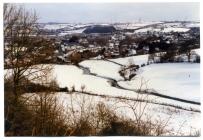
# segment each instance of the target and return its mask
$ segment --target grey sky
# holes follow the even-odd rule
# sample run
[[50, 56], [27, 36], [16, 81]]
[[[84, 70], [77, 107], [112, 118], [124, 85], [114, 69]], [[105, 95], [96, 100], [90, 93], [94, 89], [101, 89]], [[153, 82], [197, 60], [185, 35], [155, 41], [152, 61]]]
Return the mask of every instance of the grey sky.
[[138, 21], [140, 18], [142, 21], [146, 21], [181, 20], [199, 20], [199, 3], [161, 3], [143, 3], [48, 3], [50, 4], [42, 3], [28, 3], [24, 5], [28, 9], [35, 9], [39, 16], [39, 22], [68, 22], [72, 23], [77, 22], [131, 22]]

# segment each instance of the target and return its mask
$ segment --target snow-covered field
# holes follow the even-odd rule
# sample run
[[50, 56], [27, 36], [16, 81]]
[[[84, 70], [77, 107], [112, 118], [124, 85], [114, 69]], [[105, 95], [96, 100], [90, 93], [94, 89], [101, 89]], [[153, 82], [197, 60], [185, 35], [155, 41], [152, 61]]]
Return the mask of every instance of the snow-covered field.
[[175, 27], [166, 27], [162, 29], [158, 28], [154, 28], [150, 27], [148, 28], [140, 29], [135, 31], [134, 33], [138, 33], [149, 32], [162, 32], [166, 33], [173, 32], [186, 32], [190, 30], [189, 28], [185, 28]]
[[172, 27], [168, 28], [164, 28], [162, 32], [186, 32], [190, 30], [191, 29], [185, 28], [175, 28]]
[[76, 34], [81, 33], [87, 28], [83, 28], [81, 29], [73, 30], [62, 32], [57, 35], [61, 36], [64, 36], [68, 34]]
[[[81, 86], [85, 85], [85, 91], [90, 92], [101, 95], [109, 95], [113, 96], [130, 98], [135, 99], [138, 94], [134, 91], [130, 90], [120, 89], [116, 87], [111, 87], [109, 78], [117, 80], [119, 85], [125, 88], [130, 89], [137, 89], [141, 84], [140, 82], [142, 78], [150, 81], [141, 88], [146, 90], [146, 86], [158, 91], [159, 93], [177, 97], [194, 101], [199, 101], [199, 95], [200, 97], [199, 88], [200, 88], [199, 81], [199, 64], [155, 64], [143, 67], [139, 70], [139, 74], [131, 81], [122, 81], [122, 77], [118, 73], [120, 66], [110, 62], [99, 60], [87, 60], [79, 64], [89, 68], [91, 72], [96, 74], [99, 76], [95, 76], [86, 74], [85, 75], [81, 69], [75, 66], [57, 65], [54, 66], [54, 75], [57, 81], [61, 87], [68, 87], [70, 90], [72, 86], [75, 86], [75, 89], [81, 91]], [[192, 107], [199, 110], [199, 106], [180, 102], [168, 99], [160, 98], [155, 97], [157, 96], [150, 95], [148, 98], [151, 100], [158, 102], [163, 102], [171, 104], [179, 105], [185, 107]], [[121, 58], [117, 60], [114, 60], [124, 64], [127, 63], [129, 58]], [[173, 71], [168, 71], [168, 69], [173, 69]], [[134, 59], [139, 56], [133, 56]], [[175, 90], [180, 94], [178, 94], [173, 90]], [[192, 93], [190, 92], [194, 92], [194, 96]], [[177, 80], [177, 75], [179, 77]], [[190, 73], [190, 77], [188, 77]], [[171, 91], [173, 91], [170, 95]], [[104, 77], [97, 77], [102, 76]], [[153, 79], [154, 81], [150, 80]], [[152, 73], [149, 72], [152, 71]]]
[[[145, 111], [145, 117], [149, 116], [155, 121], [166, 120], [170, 119], [168, 125], [167, 129], [173, 129], [174, 134], [178, 133], [178, 135], [190, 134], [200, 129], [200, 112], [192, 112], [200, 110], [200, 105], [193, 104], [170, 99], [156, 96], [154, 95], [141, 94], [136, 91], [136, 89], [149, 89], [157, 92], [161, 94], [179, 98], [191, 101], [200, 102], [200, 65], [192, 63], [178, 63], [152, 64], [141, 67], [138, 71], [136, 76], [130, 81], [124, 81], [123, 77], [120, 76], [118, 72], [120, 70], [121, 66], [115, 63], [118, 63], [124, 65], [129, 65], [129, 63], [133, 63], [137, 65], [146, 64], [148, 59], [148, 55], [143, 55], [139, 56], [133, 56], [124, 58], [112, 59], [110, 61], [102, 60], [86, 60], [78, 64], [83, 67], [77, 67], [73, 65], [53, 65], [53, 71], [51, 75], [51, 79], [55, 78], [60, 87], [67, 87], [70, 91], [74, 85], [76, 91], [82, 91], [82, 86], [85, 86], [84, 91], [93, 94], [91, 95], [86, 95], [79, 93], [75, 93], [71, 95], [66, 93], [56, 93], [55, 95], [60, 103], [63, 103], [64, 108], [70, 104], [70, 99], [75, 99], [78, 104], [85, 95], [86, 99], [94, 98], [90, 102], [95, 104], [101, 101], [112, 107], [119, 108], [117, 111], [120, 115], [125, 115], [128, 117], [133, 118], [133, 112], [126, 107], [120, 107], [135, 103], [137, 99], [143, 99], [149, 101], [148, 106]], [[112, 79], [119, 85], [112, 86]], [[141, 81], [147, 81], [142, 87]], [[181, 129], [179, 134], [178, 129]], [[86, 68], [86, 71], [82, 68]], [[102, 95], [105, 95], [105, 99]]]
[[177, 22], [173, 22], [175, 23], [166, 23], [160, 24], [156, 27], [149, 27], [137, 30], [136, 29], [134, 33], [139, 33], [154, 32], [161, 32], [165, 33], [174, 32], [185, 32], [189, 31], [191, 27], [199, 27], [199, 22], [183, 23]]
[[189, 23], [185, 25], [188, 27], [200, 27], [200, 23], [198, 22], [194, 23]]
[[137, 56], [132, 56], [123, 58], [111, 59], [111, 61], [113, 61], [123, 65], [127, 65], [131, 62], [132, 62], [137, 65], [146, 64], [148, 60], [148, 55], [141, 55]]
[[200, 56], [200, 49], [195, 49], [191, 50], [193, 51]]
[[60, 29], [71, 26], [68, 24], [46, 24], [43, 28], [43, 29], [54, 30]]
[[146, 86], [143, 86], [143, 89], [151, 89], [159, 93], [166, 95], [194, 101], [200, 102], [200, 66], [199, 64], [195, 64], [179, 63], [174, 64], [170, 63], [172, 64], [151, 64], [151, 65], [140, 68], [138, 72], [138, 75], [134, 77], [131, 81], [123, 81], [118, 83], [127, 88], [133, 88], [138, 89], [141, 84], [141, 80], [139, 79], [145, 79], [142, 81], [147, 81], [147, 82]]
[[[71, 30], [84, 29], [88, 26], [95, 25], [98, 23], [87, 23], [85, 24], [79, 23], [50, 23], [52, 24], [48, 23], [47, 24], [43, 24], [42, 29], [53, 30], [61, 29], [65, 28], [69, 30]], [[99, 23], [97, 24], [100, 25], [110, 25], [108, 24]]]
[[139, 23], [122, 23], [114, 24], [114, 27], [117, 29], [135, 29], [145, 26], [155, 24], [162, 23], [160, 22], [143, 22]]
[[107, 61], [101, 60], [86, 60], [88, 61], [84, 61], [80, 63], [82, 65], [91, 69], [89, 70], [93, 73], [95, 73], [101, 76], [111, 77], [112, 78], [118, 80], [123, 80], [123, 79], [118, 72], [121, 66], [117, 65], [118, 64], [111, 63]]
[[[146, 85], [142, 87], [143, 89], [147, 88], [152, 89], [162, 94], [192, 101], [200, 102], [200, 65], [198, 64], [185, 63], [161, 64], [153, 64], [140, 68], [138, 72], [138, 75], [133, 78], [132, 81], [122, 81], [122, 77], [118, 73], [120, 66], [114, 63], [108, 61], [100, 60], [87, 60], [80, 63], [83, 67], [88, 67], [91, 72], [101, 76], [112, 78], [118, 81], [118, 84], [127, 89], [135, 89], [140, 88], [140, 83], [141, 79], [149, 80]], [[66, 86], [71, 88], [72, 85], [75, 85], [76, 90], [81, 90], [81, 86], [85, 84], [85, 91], [95, 94], [102, 95], [110, 95], [111, 98], [107, 97], [105, 99], [99, 96], [95, 97], [91, 102], [97, 103], [100, 101], [104, 102], [110, 106], [113, 106], [119, 108], [118, 113], [127, 115], [127, 116], [132, 118], [133, 116], [132, 110], [129, 110], [129, 108], [123, 107], [120, 108], [120, 106], [126, 106], [126, 103], [130, 104], [134, 103], [133, 99], [143, 97], [143, 95], [141, 96], [137, 93], [133, 91], [120, 89], [116, 87], [112, 87], [107, 79], [90, 75], [84, 74], [82, 70], [77, 67], [73, 66], [65, 66], [55, 65], [54, 68], [56, 78], [60, 86]], [[171, 107], [161, 105], [157, 104], [149, 103], [145, 113], [146, 117], [149, 116], [156, 122], [159, 119], [168, 120], [169, 118], [168, 129], [173, 129], [174, 134], [183, 135], [192, 133], [200, 129], [200, 113], [197, 112], [187, 111]], [[158, 97], [151, 95], [144, 95], [146, 99], [154, 102], [170, 104], [188, 109], [192, 108], [199, 111], [199, 105], [190, 104], [177, 101], [169, 99]], [[110, 60], [124, 65], [128, 65], [130, 61], [140, 65], [147, 62], [148, 55], [144, 55], [140, 56], [135, 56], [123, 58], [114, 59]], [[60, 99], [62, 101], [68, 102], [69, 94], [59, 93], [57, 95]], [[131, 99], [124, 102], [118, 102], [118, 97], [126, 98]], [[80, 98], [84, 96], [83, 94], [76, 93]], [[91, 95], [84, 95], [87, 96]]]

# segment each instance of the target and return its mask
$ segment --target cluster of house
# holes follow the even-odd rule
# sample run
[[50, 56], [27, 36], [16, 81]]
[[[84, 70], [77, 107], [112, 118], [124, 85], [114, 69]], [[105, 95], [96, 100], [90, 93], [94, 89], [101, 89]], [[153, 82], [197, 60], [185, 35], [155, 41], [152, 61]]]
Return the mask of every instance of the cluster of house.
[[[194, 30], [191, 30], [187, 32], [155, 32], [152, 30], [151, 32], [135, 33], [117, 32], [113, 33], [101, 34], [86, 34], [80, 33], [74, 34], [70, 34], [60, 38], [58, 41], [58, 45], [57, 46], [58, 50], [56, 52], [57, 57], [63, 61], [68, 62], [69, 62], [71, 56], [73, 52], [81, 53], [86, 52], [88, 56], [88, 54], [89, 53], [93, 53], [96, 55], [89, 55], [90, 56], [101, 56], [101, 58], [115, 58], [123, 56], [128, 56], [144, 54], [148, 54], [150, 50], [150, 45], [144, 45], [140, 50], [139, 45], [140, 47], [139, 42], [133, 41], [129, 42], [128, 43], [127, 38], [135, 39], [140, 38], [144, 39], [150, 37], [152, 37], [157, 38], [152, 41], [156, 43], [160, 42], [161, 38], [163, 41], [164, 39], [166, 44], [175, 43], [180, 43], [185, 41], [186, 40], [199, 36], [198, 32]], [[159, 52], [160, 48], [159, 47], [155, 47], [155, 52]], [[100, 43], [99, 43], [95, 40], [100, 40]]]

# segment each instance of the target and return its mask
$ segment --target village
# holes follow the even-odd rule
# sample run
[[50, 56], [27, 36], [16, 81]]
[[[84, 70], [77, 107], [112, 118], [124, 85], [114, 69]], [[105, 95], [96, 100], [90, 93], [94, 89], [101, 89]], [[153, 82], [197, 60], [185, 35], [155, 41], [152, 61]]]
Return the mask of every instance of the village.
[[[199, 27], [186, 27], [193, 23], [183, 22], [177, 22], [167, 23], [163, 23], [151, 24], [143, 26], [130, 29], [122, 28], [116, 28], [112, 25], [96, 25], [84, 26], [82, 31], [78, 32], [78, 28], [75, 28], [76, 32], [73, 31], [68, 33], [60, 28], [55, 30], [51, 29], [42, 29], [47, 36], [54, 39], [56, 45], [55, 56], [53, 61], [57, 63], [71, 63], [71, 61], [80, 61], [96, 57], [99, 59], [106, 59], [123, 57], [147, 54], [152, 54], [160, 52], [168, 52], [171, 48], [175, 50], [175, 55], [180, 55], [178, 54], [185, 53], [188, 49], [190, 50], [199, 48], [199, 44], [200, 32]], [[85, 34], [85, 30], [88, 28], [89, 32]], [[180, 51], [184, 46], [186, 46], [184, 51]], [[171, 47], [175, 45], [175, 48]]]

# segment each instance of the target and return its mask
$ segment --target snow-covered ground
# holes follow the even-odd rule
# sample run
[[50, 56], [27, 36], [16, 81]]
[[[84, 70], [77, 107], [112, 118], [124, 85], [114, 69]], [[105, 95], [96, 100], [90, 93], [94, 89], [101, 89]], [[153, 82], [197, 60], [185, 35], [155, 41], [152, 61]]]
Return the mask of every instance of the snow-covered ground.
[[148, 28], [138, 29], [140, 30], [135, 30], [134, 33], [142, 33], [150, 31], [148, 32], [155, 32], [153, 31], [160, 32], [160, 29], [156, 29], [151, 27], [146, 27]]
[[77, 30], [82, 28], [86, 28], [87, 26], [98, 25], [108, 25], [110, 24], [98, 23], [99, 24], [95, 23], [85, 23], [87, 24], [83, 23], [85, 24], [81, 23], [50, 23], [52, 24], [48, 23], [47, 24], [43, 24], [41, 28], [43, 29], [52, 30], [62, 29], [65, 28], [69, 30]]
[[118, 80], [123, 80], [123, 79], [118, 72], [120, 70], [121, 66], [117, 65], [118, 64], [111, 63], [107, 61], [101, 60], [87, 60], [82, 62], [81, 61], [80, 65], [90, 68], [90, 71], [93, 73], [95, 73], [101, 76], [111, 77], [112, 78]]
[[68, 31], [62, 32], [57, 35], [62, 36], [69, 34], [76, 34], [81, 33], [87, 28], [83, 28], [81, 29], [72, 30]]
[[123, 81], [118, 83], [127, 88], [132, 88], [136, 89], [140, 88], [141, 83], [142, 79], [147, 82], [146, 86], [143, 86], [143, 89], [151, 89], [159, 93], [166, 95], [194, 101], [200, 102], [200, 65], [198, 64], [177, 63], [176, 64], [172, 63], [170, 64], [151, 64], [151, 65], [140, 68], [138, 72], [138, 75], [134, 77], [131, 81]]
[[71, 26], [68, 24], [45, 24], [45, 27], [44, 25], [43, 29], [54, 30], [60, 29], [63, 28]]
[[114, 27], [117, 29], [135, 29], [145, 26], [153, 24], [157, 24], [162, 22], [142, 22], [140, 23], [120, 23], [114, 24]]
[[176, 22], [172, 23], [166, 23], [160, 24], [155, 27], [149, 27], [133, 31], [135, 32], [133, 33], [139, 33], [154, 32], [162, 32], [166, 33], [173, 32], [185, 32], [189, 31], [191, 27], [199, 27], [199, 22], [183, 23], [179, 22]]
[[85, 85], [85, 91], [94, 93], [102, 95], [106, 95], [125, 96], [133, 95], [134, 92], [127, 92], [126, 95], [122, 93], [126, 92], [123, 90], [121, 90], [111, 86], [108, 80], [98, 77], [90, 75], [83, 74], [83, 71], [77, 67], [75, 66], [56, 65], [55, 64], [53, 71], [53, 76], [56, 77], [57, 82], [58, 82], [60, 87], [68, 87], [70, 90], [72, 86], [75, 86], [76, 91], [77, 90], [81, 90], [81, 86]]
[[[166, 105], [173, 105], [190, 110], [190, 109], [199, 110], [200, 106], [168, 99], [157, 97], [152, 95], [138, 94], [137, 92], [120, 89], [116, 87], [112, 87], [108, 81], [108, 79], [91, 75], [84, 74], [81, 68], [71, 65], [53, 65], [53, 78], [55, 77], [61, 88], [66, 86], [70, 89], [74, 85], [76, 90], [81, 91], [81, 86], [85, 85], [84, 91], [97, 95], [98, 96], [86, 95], [79, 93], [68, 94], [66, 93], [56, 93], [54, 94], [60, 104], [64, 106], [64, 115], [71, 115], [66, 112], [73, 104], [74, 111], [79, 113], [80, 105], [85, 102], [87, 108], [89, 104], [94, 108], [97, 103], [102, 102], [115, 110], [118, 115], [127, 117], [134, 119], [133, 111], [128, 106], [136, 103], [135, 99], [142, 99], [152, 101], [152, 103], [148, 103], [143, 115], [142, 119], [146, 119], [150, 117], [154, 123], [161, 123], [159, 122], [167, 123], [166, 129], [171, 130], [170, 135], [186, 135], [193, 134], [201, 128], [200, 121], [200, 113], [191, 111], [184, 110], [168, 106]], [[117, 82], [127, 88], [135, 88], [139, 85], [140, 77], [149, 78], [148, 87], [153, 88], [164, 94], [194, 101], [199, 101], [200, 97], [199, 84], [199, 64], [180, 63], [176, 64], [152, 64], [141, 68], [137, 76], [131, 81]], [[90, 72], [106, 77], [114, 78], [117, 80], [122, 77], [118, 76], [119, 65], [108, 61], [100, 60], [87, 60], [79, 64], [90, 68]], [[129, 63], [129, 58], [133, 59], [137, 64], [140, 59], [140, 64], [146, 62], [146, 55], [141, 56], [136, 56], [125, 58], [121, 58], [113, 60], [125, 65]], [[142, 110], [146, 103], [142, 101], [136, 109], [138, 113]], [[26, 97], [33, 95], [31, 94], [27, 94]], [[99, 95], [106, 95], [106, 97], [102, 97]], [[118, 99], [122, 97], [122, 100]], [[87, 111], [92, 109], [87, 109]], [[190, 77], [187, 75], [190, 74]], [[145, 88], [146, 86], [141, 87]], [[79, 116], [80, 114], [75, 116]]]
[[[104, 95], [111, 96], [126, 98], [136, 99], [138, 95], [138, 93], [134, 91], [122, 89], [116, 87], [112, 87], [108, 79], [103, 78], [95, 76], [85, 74], [84, 75], [82, 70], [75, 66], [59, 65], [54, 65], [54, 68], [53, 77], [56, 77], [57, 82], [58, 82], [60, 87], [68, 87], [70, 90], [73, 85], [77, 91], [81, 91], [81, 87], [85, 84], [85, 91], [100, 95]], [[189, 104], [180, 102], [173, 100], [161, 98], [157, 97], [158, 96], [149, 95], [148, 98], [150, 101], [162, 103], [166, 103], [181, 106], [185, 108], [189, 108], [191, 107], [195, 109], [199, 110], [199, 106], [197, 105]], [[111, 68], [109, 70], [109, 74], [105, 74], [105, 72], [99, 71], [94, 71], [95, 73], [98, 72], [97, 74], [101, 76], [102, 75], [106, 77], [109, 77], [111, 73], [113, 76], [113, 73], [118, 73], [117, 71]], [[132, 84], [128, 87], [131, 89], [136, 89], [132, 87], [135, 87], [140, 86], [140, 84], [136, 85], [137, 83], [133, 84]], [[125, 86], [129, 84], [125, 81], [126, 82], [119, 82], [120, 85], [125, 87]], [[89, 69], [94, 69], [94, 65], [89, 67], [91, 68]], [[99, 64], [101, 68], [103, 63]], [[178, 74], [181, 71], [177, 71]], [[185, 91], [185, 95], [187, 93], [187, 91]], [[107, 69], [109, 68], [105, 67], [103, 67]], [[109, 78], [113, 78], [115, 77], [111, 77]], [[198, 92], [197, 95], [195, 96], [198, 96]], [[184, 90], [183, 87], [182, 90]], [[186, 96], [190, 96], [188, 95], [186, 95]], [[112, 62], [107, 62], [110, 63]], [[159, 85], [162, 86], [164, 85]], [[194, 87], [197, 88], [199, 87]]]
[[189, 27], [200, 27], [200, 23], [198, 22], [194, 22], [192, 23], [187, 23], [186, 26]]
[[165, 28], [164, 27], [163, 32], [186, 32], [190, 30], [191, 29], [185, 28], [180, 28], [168, 27], [170, 28]]
[[195, 49], [191, 50], [193, 51], [200, 56], [200, 49]]
[[[95, 73], [97, 75], [90, 75], [84, 72], [83, 68], [70, 65], [53, 65], [53, 72], [51, 75], [51, 79], [55, 78], [60, 87], [67, 87], [71, 90], [73, 85], [77, 91], [82, 91], [81, 87], [85, 86], [84, 91], [97, 95], [96, 97], [91, 95], [84, 95], [80, 93], [76, 93], [72, 95], [65, 93], [56, 93], [55, 95], [64, 106], [70, 105], [70, 95], [75, 99], [77, 103], [80, 103], [80, 98], [86, 97], [86, 99], [94, 98], [90, 103], [97, 103], [101, 101], [112, 107], [119, 108], [117, 112], [128, 117], [133, 118], [133, 112], [126, 107], [120, 107], [135, 103], [135, 99], [142, 99], [150, 101], [145, 112], [145, 117], [150, 116], [156, 123], [159, 119], [167, 121], [170, 118], [168, 125], [168, 129], [173, 129], [174, 132], [179, 130], [185, 134], [189, 134], [199, 129], [200, 127], [200, 112], [186, 111], [192, 109], [197, 111], [200, 110], [200, 106], [194, 104], [182, 102], [165, 98], [158, 97], [153, 95], [140, 94], [130, 89], [137, 89], [141, 86], [140, 82], [143, 78], [144, 81], [150, 80], [140, 88], [143, 89], [152, 89], [158, 92], [158, 93], [183, 99], [199, 102], [200, 100], [200, 65], [192, 63], [154, 64], [149, 65], [140, 68], [136, 76], [130, 81], [123, 81], [123, 79], [118, 72], [121, 66], [112, 62], [111, 61], [124, 65], [129, 65], [129, 63], [133, 63], [137, 65], [146, 64], [148, 59], [148, 55], [142, 55], [140, 56], [136, 56], [114, 59], [108, 61], [102, 60], [87, 60], [80, 63], [83, 67], [88, 67], [91, 73]], [[127, 89], [122, 89], [116, 86], [112, 87], [110, 78], [116, 80], [120, 86]], [[178, 109], [166, 105], [172, 105], [186, 109], [187, 110]], [[103, 98], [99, 95], [105, 95], [107, 98]], [[178, 132], [180, 136], [183, 134]], [[123, 98], [121, 100], [117, 98]]]
[[139, 33], [148, 32], [162, 32], [166, 33], [173, 32], [186, 32], [190, 30], [189, 28], [185, 28], [175, 27], [166, 27], [162, 29], [161, 28], [157, 28], [147, 27], [149, 28], [138, 29], [140, 30], [135, 30], [134, 34], [135, 33]]
[[163, 26], [166, 27], [174, 27], [179, 28], [184, 27], [188, 28], [193, 27], [200, 27], [200, 22], [172, 22], [170, 23], [164, 23]]
[[[186, 99], [200, 102], [200, 66], [199, 64], [187, 63], [167, 63], [165, 64], [154, 64], [143, 67], [139, 69], [138, 73], [139, 74], [130, 81], [120, 81], [119, 84], [126, 88], [135, 89], [141, 88], [140, 87], [142, 79], [144, 81], [148, 81], [146, 86], [143, 86], [144, 89], [149, 88], [147, 89], [152, 89], [158, 92], [159, 93], [184, 99]], [[129, 57], [124, 58], [112, 59], [112, 61], [125, 65], [128, 65], [129, 61], [133, 61], [136, 65], [146, 64], [148, 59], [148, 55], [143, 55], [139, 56], [135, 56]], [[199, 54], [200, 50], [201, 49], [199, 49], [192, 50], [198, 54]]]
[[[199, 64], [186, 63], [160, 64], [153, 64], [142, 67], [138, 70], [138, 75], [134, 77], [131, 81], [123, 81], [123, 77], [121, 77], [118, 73], [121, 67], [121, 66], [112, 62], [101, 60], [87, 60], [80, 63], [83, 67], [88, 67], [91, 73], [95, 73], [97, 76], [93, 75], [84, 74], [84, 72], [81, 68], [71, 65], [53, 65], [53, 71], [51, 79], [56, 78], [57, 81], [60, 87], [68, 87], [70, 90], [72, 86], [75, 86], [75, 89], [80, 91], [82, 86], [84, 85], [86, 91], [101, 95], [107, 95], [131, 98], [135, 99], [138, 93], [133, 90], [140, 88], [142, 79], [148, 81], [141, 89], [152, 89], [156, 91], [161, 94], [165, 94], [167, 95], [198, 102], [200, 99], [200, 68]], [[129, 65], [129, 63], [132, 63], [140, 65], [144, 63], [147, 64], [148, 55], [143, 55], [139, 56], [135, 56], [123, 58], [114, 59], [110, 60], [124, 65]], [[162, 98], [158, 98], [154, 95], [150, 95], [148, 99], [153, 100], [157, 102], [163, 102], [178, 105], [185, 107], [189, 107], [191, 106], [199, 110], [198, 106], [167, 99]], [[111, 87], [112, 81], [111, 79], [118, 81], [118, 85], [127, 89], [122, 89], [118, 87]]]
[[132, 56], [123, 58], [111, 59], [111, 61], [113, 61], [123, 65], [127, 65], [132, 62], [137, 65], [146, 64], [148, 60], [148, 55], [140, 55], [138, 56]]

